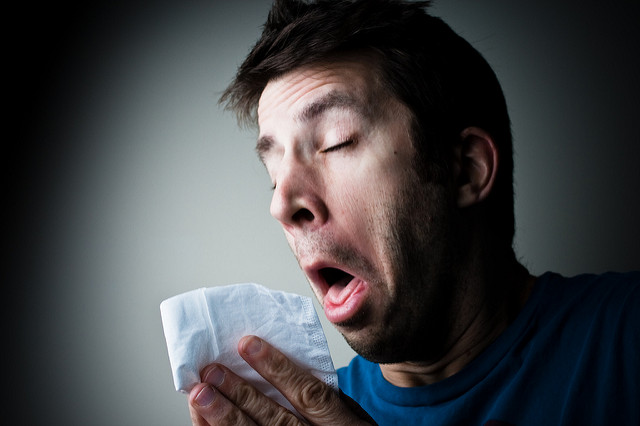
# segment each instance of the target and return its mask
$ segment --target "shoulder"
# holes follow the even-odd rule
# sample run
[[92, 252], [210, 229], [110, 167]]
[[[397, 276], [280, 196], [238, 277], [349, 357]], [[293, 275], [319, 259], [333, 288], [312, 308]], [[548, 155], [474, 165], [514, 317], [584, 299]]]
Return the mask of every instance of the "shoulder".
[[[640, 272], [609, 272], [602, 274], [585, 274], [572, 277], [563, 277], [557, 274], [546, 274], [541, 277], [543, 296], [539, 308], [542, 315], [538, 316], [536, 348], [532, 349], [531, 365], [538, 373], [538, 377], [546, 377], [547, 384], [552, 383], [552, 390], [546, 391], [550, 397], [564, 401], [562, 409], [567, 417], [577, 420], [571, 424], [584, 424], [587, 415], [591, 417], [591, 424], [614, 424], [613, 419], [636, 419], [640, 416], [635, 399], [640, 392], [639, 383], [630, 377], [640, 377], [640, 365], [637, 361], [637, 354], [640, 349]], [[573, 395], [581, 395], [578, 400]]]
[[565, 277], [559, 274], [548, 272], [539, 277], [538, 283], [542, 288], [543, 298], [550, 309], [567, 309], [574, 307], [582, 310], [608, 306], [619, 307], [640, 303], [640, 270], [631, 272], [609, 272], [601, 274], [583, 274], [570, 277]]
[[540, 296], [538, 300], [538, 334], [546, 339], [558, 341], [564, 351], [571, 353], [573, 349], [583, 354], [586, 347], [592, 347], [595, 353], [607, 352], [613, 348], [620, 350], [631, 350], [630, 345], [638, 345], [640, 332], [640, 271], [626, 273], [610, 272], [602, 274], [584, 274], [571, 277], [566, 277], [553, 273], [545, 273], [538, 280]]
[[640, 285], [640, 271], [630, 271], [628, 272], [607, 272], [600, 274], [594, 274], [588, 273], [567, 277], [554, 272], [546, 272], [539, 277], [539, 281], [543, 281], [549, 284], [555, 285], [572, 286], [577, 286], [591, 288], [604, 288], [612, 286], [621, 286], [621, 288], [632, 288]]

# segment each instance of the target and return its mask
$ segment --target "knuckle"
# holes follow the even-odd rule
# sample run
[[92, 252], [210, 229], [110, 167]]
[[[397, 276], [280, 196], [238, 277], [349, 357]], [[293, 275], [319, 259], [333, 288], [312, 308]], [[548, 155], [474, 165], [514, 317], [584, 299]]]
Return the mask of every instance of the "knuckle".
[[242, 407], [247, 407], [253, 404], [257, 401], [259, 397], [258, 392], [255, 388], [248, 384], [243, 382], [241, 382], [235, 385], [231, 390], [229, 397], [237, 406]]
[[288, 360], [284, 359], [279, 356], [273, 356], [270, 361], [269, 366], [270, 371], [269, 372], [272, 377], [277, 380], [286, 381], [290, 376], [292, 372]]
[[247, 425], [246, 418], [242, 414], [242, 413], [235, 410], [228, 410], [219, 420], [217, 424], [220, 425]]
[[273, 413], [271, 424], [278, 426], [296, 426], [301, 424], [300, 420], [296, 417], [293, 413], [281, 406]]
[[315, 416], [322, 415], [327, 409], [333, 405], [335, 396], [331, 390], [322, 382], [318, 380], [307, 380], [300, 384], [299, 391], [297, 395], [297, 403], [303, 408], [305, 412]]

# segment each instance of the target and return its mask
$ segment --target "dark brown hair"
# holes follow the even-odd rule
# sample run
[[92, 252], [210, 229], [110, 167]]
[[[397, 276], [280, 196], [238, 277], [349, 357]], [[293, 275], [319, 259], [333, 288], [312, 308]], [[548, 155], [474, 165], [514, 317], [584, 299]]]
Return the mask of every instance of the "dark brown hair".
[[219, 100], [236, 113], [240, 124], [256, 124], [258, 99], [268, 82], [298, 67], [327, 60], [334, 56], [361, 51], [373, 52], [377, 58], [384, 86], [411, 110], [413, 117], [412, 135], [423, 164], [428, 165], [429, 175], [437, 180], [450, 179], [448, 171], [453, 147], [458, 142], [461, 131], [470, 126], [478, 126], [491, 134], [499, 151], [500, 165], [491, 194], [480, 204], [490, 232], [502, 244], [511, 246], [514, 234], [513, 161], [510, 121], [501, 87], [493, 71], [481, 54], [440, 19], [427, 14], [428, 1], [416, 2], [393, 0], [319, 0], [312, 2], [296, 0], [275, 0], [260, 38], [238, 70], [236, 77]]

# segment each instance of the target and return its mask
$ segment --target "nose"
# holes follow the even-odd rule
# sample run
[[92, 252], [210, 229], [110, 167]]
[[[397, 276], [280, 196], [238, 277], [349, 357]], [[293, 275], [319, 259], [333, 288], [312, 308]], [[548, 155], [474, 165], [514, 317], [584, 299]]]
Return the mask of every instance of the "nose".
[[306, 166], [296, 159], [281, 163], [271, 203], [270, 210], [271, 215], [282, 224], [283, 228], [290, 232], [295, 228], [310, 230], [314, 229], [325, 223], [328, 217], [328, 209], [323, 199], [322, 190], [323, 186], [316, 171], [311, 167]]

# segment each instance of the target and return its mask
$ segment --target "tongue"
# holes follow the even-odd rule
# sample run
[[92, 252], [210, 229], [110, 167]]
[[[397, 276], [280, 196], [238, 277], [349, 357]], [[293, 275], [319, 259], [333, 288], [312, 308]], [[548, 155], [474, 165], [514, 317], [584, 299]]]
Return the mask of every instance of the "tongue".
[[325, 303], [329, 303], [333, 305], [340, 305], [344, 303], [349, 297], [353, 292], [357, 286], [356, 281], [353, 277], [345, 278], [333, 284], [329, 289], [325, 297]]

